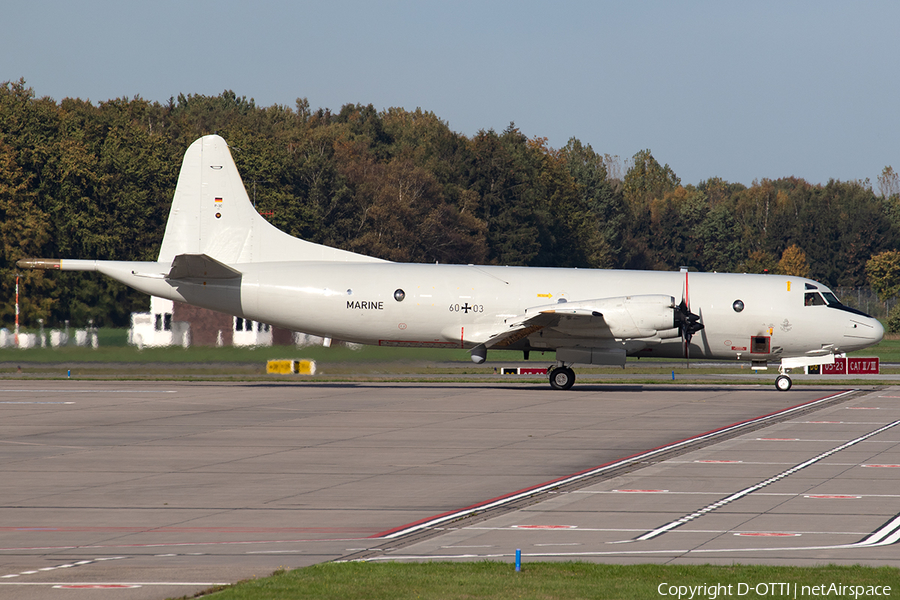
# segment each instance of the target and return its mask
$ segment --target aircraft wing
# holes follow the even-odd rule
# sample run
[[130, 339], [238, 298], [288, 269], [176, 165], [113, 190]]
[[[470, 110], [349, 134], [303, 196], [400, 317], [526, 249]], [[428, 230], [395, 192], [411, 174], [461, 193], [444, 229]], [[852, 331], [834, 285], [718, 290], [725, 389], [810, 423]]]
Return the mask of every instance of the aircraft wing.
[[658, 337], [677, 337], [679, 333], [677, 317], [678, 309], [674, 297], [665, 295], [635, 295], [555, 304], [535, 307], [526, 310], [524, 315], [506, 321], [508, 329], [490, 336], [483, 344], [488, 348], [506, 348], [542, 329], [554, 329], [569, 336], [606, 339], [628, 339]]
[[503, 349], [513, 345], [523, 339], [540, 330], [558, 323], [561, 316], [552, 312], [540, 312], [532, 316], [524, 315], [520, 317], [509, 320], [509, 328], [501, 333], [492, 336], [484, 342], [485, 347], [490, 348]]

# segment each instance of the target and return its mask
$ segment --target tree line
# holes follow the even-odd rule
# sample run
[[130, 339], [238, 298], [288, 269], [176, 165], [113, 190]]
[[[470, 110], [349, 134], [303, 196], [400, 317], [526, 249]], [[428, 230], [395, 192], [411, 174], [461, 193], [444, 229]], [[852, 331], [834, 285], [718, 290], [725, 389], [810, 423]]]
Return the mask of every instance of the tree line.
[[[304, 98], [293, 106], [261, 106], [228, 90], [218, 96], [180, 95], [164, 103], [122, 98], [97, 103], [76, 99], [38, 98], [23, 80], [0, 84], [0, 321], [12, 322], [16, 260], [25, 257], [100, 258], [110, 260], [153, 260], [157, 256], [184, 151], [197, 137], [214, 132], [226, 138], [256, 209], [281, 230], [308, 240], [395, 261], [671, 270], [686, 266], [702, 271], [777, 272], [811, 277], [832, 286], [866, 286], [866, 263], [872, 256], [896, 248], [900, 239], [900, 202], [892, 169], [885, 167], [878, 195], [868, 181], [830, 181], [822, 186], [796, 178], [755, 181], [750, 187], [713, 177], [694, 185], [683, 185], [672, 169], [645, 150], [626, 160], [598, 152], [574, 137], [562, 148], [552, 149], [544, 138], [528, 138], [511, 123], [504, 131], [484, 130], [470, 137], [455, 132], [432, 112], [349, 104], [336, 111], [311, 108]], [[69, 318], [74, 324], [127, 325], [130, 312], [147, 309], [146, 297], [94, 274], [22, 272], [22, 321], [32, 325], [38, 317], [53, 325]]]

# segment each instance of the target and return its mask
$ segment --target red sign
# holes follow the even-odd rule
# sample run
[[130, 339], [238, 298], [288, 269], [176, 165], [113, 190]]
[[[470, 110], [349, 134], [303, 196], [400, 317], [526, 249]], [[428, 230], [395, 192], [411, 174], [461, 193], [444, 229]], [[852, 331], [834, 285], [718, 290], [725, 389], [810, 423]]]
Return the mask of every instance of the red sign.
[[525, 375], [547, 375], [547, 368], [520, 368], [518, 373]]
[[878, 374], [880, 365], [879, 362], [879, 358], [851, 358], [847, 359], [847, 374]]
[[842, 375], [846, 374], [846, 358], [835, 358], [835, 362], [832, 364], [825, 364], [821, 365], [821, 373], [824, 375], [834, 375], [838, 374]]
[[880, 361], [878, 357], [868, 358], [861, 358], [854, 357], [850, 358], [835, 358], [834, 364], [825, 364], [821, 365], [821, 374], [825, 375], [868, 374], [878, 374], [880, 371]]

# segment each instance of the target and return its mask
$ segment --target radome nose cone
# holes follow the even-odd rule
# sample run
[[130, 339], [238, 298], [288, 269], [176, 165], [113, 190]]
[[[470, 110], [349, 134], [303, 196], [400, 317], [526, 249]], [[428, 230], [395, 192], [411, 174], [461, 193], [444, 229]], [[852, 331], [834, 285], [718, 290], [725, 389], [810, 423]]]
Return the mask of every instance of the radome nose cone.
[[884, 336], [884, 327], [877, 319], [866, 316], [862, 318], [853, 318], [848, 321], [848, 327], [845, 331], [844, 342], [845, 349], [850, 350], [859, 350], [870, 347], [880, 342]]
[[873, 328], [872, 335], [873, 343], [878, 343], [883, 339], [884, 333], [884, 328], [880, 322], [876, 319], [872, 319], [873, 323]]

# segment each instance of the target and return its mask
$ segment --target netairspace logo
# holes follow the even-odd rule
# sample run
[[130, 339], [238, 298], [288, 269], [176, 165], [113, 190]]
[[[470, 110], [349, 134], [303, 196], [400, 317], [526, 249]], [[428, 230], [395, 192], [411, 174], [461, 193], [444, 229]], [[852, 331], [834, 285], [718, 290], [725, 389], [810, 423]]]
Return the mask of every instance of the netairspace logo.
[[658, 586], [657, 591], [659, 595], [684, 600], [702, 599], [713, 600], [720, 598], [746, 596], [753, 593], [755, 597], [774, 598], [851, 598], [855, 599], [866, 598], [887, 597], [891, 595], [891, 586], [879, 586], [847, 585], [840, 583], [813, 585], [803, 585], [795, 583], [777, 582], [750, 584], [746, 583], [728, 584], [676, 585], [665, 582]]

